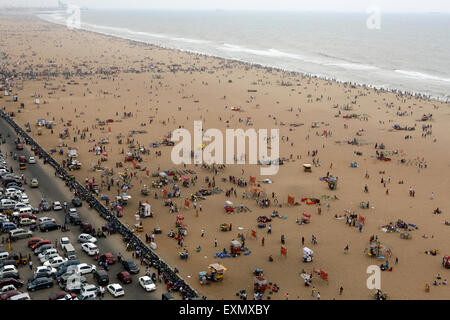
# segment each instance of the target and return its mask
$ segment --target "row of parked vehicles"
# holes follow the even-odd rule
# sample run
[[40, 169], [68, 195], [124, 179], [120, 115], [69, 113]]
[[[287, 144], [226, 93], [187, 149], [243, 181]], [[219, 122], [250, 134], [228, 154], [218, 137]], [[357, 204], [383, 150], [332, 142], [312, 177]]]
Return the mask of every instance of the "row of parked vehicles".
[[[132, 274], [138, 274], [140, 269], [133, 260], [128, 260], [116, 259], [112, 253], [101, 253], [96, 244], [98, 239], [91, 235], [93, 229], [90, 224], [82, 222], [75, 208], [82, 205], [81, 200], [77, 198], [72, 199], [73, 208], [67, 209], [67, 204], [56, 201], [51, 204], [46, 200], [42, 198], [38, 208], [33, 208], [22, 186], [22, 179], [10, 173], [0, 152], [0, 173], [4, 187], [0, 189], [0, 220], [2, 233], [7, 233], [12, 241], [27, 238], [27, 244], [41, 265], [33, 268], [34, 273], [28, 280], [25, 288], [25, 282], [20, 279], [18, 268], [29, 263], [27, 256], [19, 255], [0, 251], [0, 300], [26, 300], [30, 299], [29, 293], [23, 291], [22, 287], [31, 292], [58, 286], [61, 290], [48, 296], [50, 300], [82, 300], [95, 299], [106, 290], [114, 297], [119, 297], [125, 294], [122, 286], [133, 282]], [[98, 263], [98, 267], [93, 263], [83, 263], [78, 260], [77, 253], [68, 236], [60, 238], [56, 245], [47, 239], [37, 237], [32, 233], [38, 230], [42, 232], [61, 229], [54, 219], [47, 217], [37, 217], [38, 213], [54, 210], [59, 211], [65, 209], [70, 224], [79, 225], [82, 233], [76, 239], [81, 245], [81, 251]], [[139, 284], [145, 291], [153, 291], [157, 289], [153, 279], [147, 275], [138, 279]], [[116, 283], [110, 283], [110, 278], [108, 272], [108, 266], [118, 261], [122, 264], [124, 270], [115, 275]], [[87, 278], [89, 274], [93, 274], [92, 278], [95, 284], [90, 284]]]

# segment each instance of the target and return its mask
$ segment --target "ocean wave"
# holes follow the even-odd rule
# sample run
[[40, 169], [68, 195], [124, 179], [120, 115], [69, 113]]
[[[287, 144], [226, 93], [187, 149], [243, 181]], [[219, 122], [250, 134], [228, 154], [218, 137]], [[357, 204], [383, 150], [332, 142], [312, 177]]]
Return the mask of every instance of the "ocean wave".
[[395, 70], [395, 72], [406, 76], [410, 78], [412, 78], [424, 80], [432, 80], [446, 82], [450, 82], [450, 78], [444, 78], [432, 75], [419, 72], [415, 71]]
[[368, 70], [366, 71], [372, 70], [376, 70], [381, 69], [376, 66], [362, 64], [356, 63], [327, 63], [326, 66], [334, 66], [346, 69], [357, 70]]

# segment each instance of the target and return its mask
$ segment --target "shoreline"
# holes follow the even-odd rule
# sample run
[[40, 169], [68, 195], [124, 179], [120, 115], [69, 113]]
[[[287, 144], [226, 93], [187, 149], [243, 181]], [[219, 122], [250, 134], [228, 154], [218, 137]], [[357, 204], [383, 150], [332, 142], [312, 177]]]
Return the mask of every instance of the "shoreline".
[[[424, 92], [418, 92], [393, 88], [385, 88], [375, 85], [342, 80], [324, 75], [302, 72], [264, 64], [252, 62], [234, 58], [227, 58], [194, 50], [174, 48], [153, 43], [149, 41], [143, 40], [132, 39], [125, 36], [88, 29], [81, 27], [73, 30], [83, 31], [121, 39], [141, 44], [152, 46], [161, 49], [190, 54], [193, 54], [212, 58], [234, 63], [240, 63], [246, 66], [261, 68], [270, 71], [275, 70], [290, 75], [317, 80], [336, 83], [363, 89], [370, 89], [374, 90], [378, 93], [387, 93], [400, 94], [409, 97], [422, 99], [428, 101], [435, 101], [447, 103], [450, 102], [450, 94], [446, 96], [435, 95]], [[42, 21], [59, 26], [65, 26], [65, 24], [49, 19], [45, 19], [36, 12], [32, 14]], [[54, 12], [59, 12], [59, 10], [55, 10]]]

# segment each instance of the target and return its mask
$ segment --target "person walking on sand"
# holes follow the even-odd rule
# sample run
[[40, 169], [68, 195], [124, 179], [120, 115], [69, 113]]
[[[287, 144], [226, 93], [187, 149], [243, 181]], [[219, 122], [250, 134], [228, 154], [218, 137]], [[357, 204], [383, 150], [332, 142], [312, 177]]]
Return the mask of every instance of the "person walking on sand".
[[339, 290], [339, 295], [342, 295], [343, 291], [343, 287], [341, 286]]
[[203, 239], [205, 232], [205, 231], [202, 227], [201, 232], [201, 236]]
[[264, 236], [261, 241], [262, 246], [264, 246], [265, 238], [264, 240]]
[[344, 253], [347, 254], [348, 254], [349, 248], [348, 243], [344, 249]]
[[217, 247], [217, 239], [215, 239], [214, 242], [214, 246]]

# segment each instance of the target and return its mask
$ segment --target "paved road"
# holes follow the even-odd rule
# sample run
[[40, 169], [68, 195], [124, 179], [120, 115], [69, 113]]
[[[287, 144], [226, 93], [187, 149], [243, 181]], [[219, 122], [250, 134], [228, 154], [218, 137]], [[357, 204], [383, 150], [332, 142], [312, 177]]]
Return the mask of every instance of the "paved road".
[[[71, 203], [73, 196], [62, 180], [55, 177], [53, 168], [49, 165], [44, 165], [41, 159], [36, 158], [36, 164], [27, 164], [27, 170], [21, 171], [18, 167], [18, 162], [9, 157], [10, 151], [15, 152], [19, 155], [24, 155], [28, 158], [34, 155], [26, 144], [24, 150], [20, 151], [15, 150], [14, 140], [18, 138], [14, 131], [4, 120], [0, 118], [0, 131], [5, 138], [9, 132], [6, 144], [1, 144], [0, 149], [4, 154], [8, 153], [8, 166], [12, 166], [15, 173], [24, 175], [29, 182], [33, 178], [37, 178], [39, 182], [39, 188], [32, 189], [27, 184], [24, 189], [30, 199], [30, 204], [36, 208], [43, 196], [50, 202], [57, 201]], [[77, 252], [77, 257], [80, 262], [95, 264], [95, 260], [80, 250], [81, 246], [77, 241], [80, 230], [78, 226], [69, 225], [70, 232], [52, 231], [45, 233], [36, 230], [32, 236], [54, 241], [58, 241], [62, 237], [69, 237]], [[162, 293], [166, 292], [165, 284], [157, 284], [157, 290], [150, 293], [145, 292], [138, 284], [138, 277], [145, 275], [145, 266], [141, 266], [141, 272], [137, 275], [132, 275], [133, 283], [124, 286], [125, 296], [118, 299], [147, 300], [160, 300]], [[110, 252], [116, 256], [120, 251], [125, 258], [132, 258], [131, 252], [126, 252], [124, 243], [119, 233], [98, 240], [97, 244], [101, 253]], [[105, 224], [105, 220], [98, 215], [96, 211], [91, 209], [83, 202], [83, 206], [77, 209], [83, 222], [87, 222], [97, 228]], [[27, 247], [25, 239], [13, 243], [13, 252], [25, 254], [31, 253], [33, 262], [33, 269], [37, 266], [41, 265], [39, 261]], [[52, 288], [40, 290], [30, 294], [32, 299], [47, 299], [51, 293], [59, 291], [60, 289], [57, 285]], [[58, 224], [64, 224], [64, 211], [39, 213], [39, 217], [46, 216], [55, 219]], [[116, 273], [123, 271], [123, 267], [117, 263], [109, 267], [110, 283], [116, 283]], [[27, 283], [27, 279], [31, 277], [32, 273], [28, 266], [24, 266], [19, 269], [21, 279]], [[94, 283], [93, 276], [89, 274], [87, 278], [90, 283]], [[7, 244], [0, 244], [1, 250], [7, 250]], [[107, 292], [104, 299], [114, 299]], [[27, 290], [24, 285], [21, 291]], [[135, 259], [135, 263], [139, 264], [139, 260]], [[151, 272], [157, 272], [152, 267]], [[58, 248], [62, 256], [62, 250]]]

